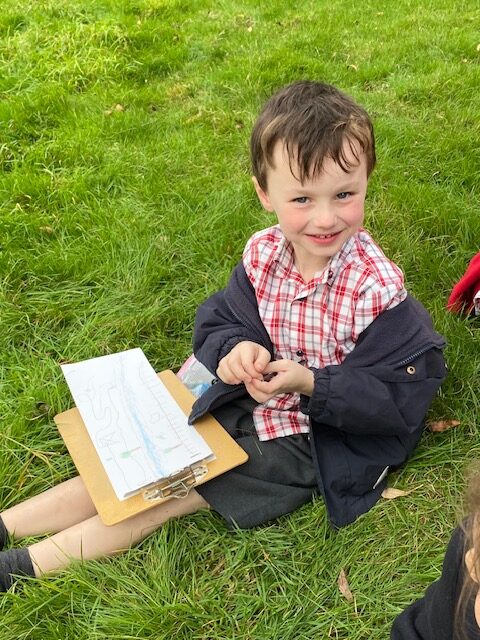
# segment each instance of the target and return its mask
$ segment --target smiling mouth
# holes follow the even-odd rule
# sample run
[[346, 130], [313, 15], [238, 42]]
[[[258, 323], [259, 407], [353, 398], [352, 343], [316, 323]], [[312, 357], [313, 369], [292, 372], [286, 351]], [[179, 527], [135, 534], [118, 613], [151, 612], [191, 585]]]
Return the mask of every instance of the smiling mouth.
[[341, 232], [335, 232], [337, 233], [323, 234], [307, 234], [311, 236], [311, 237], [323, 239], [327, 239], [332, 238], [338, 235]]

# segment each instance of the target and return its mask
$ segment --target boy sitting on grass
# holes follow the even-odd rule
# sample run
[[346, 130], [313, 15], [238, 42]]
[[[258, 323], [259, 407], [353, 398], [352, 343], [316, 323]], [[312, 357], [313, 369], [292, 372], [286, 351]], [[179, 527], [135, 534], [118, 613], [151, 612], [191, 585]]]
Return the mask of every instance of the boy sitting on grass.
[[47, 537], [29, 547], [0, 552], [0, 585], [5, 591], [12, 583], [14, 574], [40, 575], [66, 567], [72, 560], [98, 558], [132, 546], [170, 519], [210, 507], [222, 515], [230, 527], [249, 528], [292, 511], [319, 493], [324, 497], [330, 522], [338, 528], [351, 522], [376, 502], [386, 484], [386, 474], [406, 461], [420, 437], [425, 414], [444, 376], [443, 339], [433, 331], [427, 312], [405, 290], [401, 270], [386, 257], [362, 226], [368, 179], [375, 165], [374, 132], [367, 113], [338, 89], [322, 83], [305, 81], [284, 87], [267, 102], [255, 124], [251, 140], [254, 185], [262, 206], [276, 216], [276, 225], [252, 235], [226, 289], [215, 294], [198, 309], [193, 347], [197, 358], [219, 378], [194, 404], [191, 421], [210, 411], [249, 454], [249, 462], [191, 491], [184, 500], [171, 500], [111, 527], [103, 525], [79, 476], [2, 512], [0, 524], [0, 543], [5, 543], [8, 535], [17, 538], [48, 533]]

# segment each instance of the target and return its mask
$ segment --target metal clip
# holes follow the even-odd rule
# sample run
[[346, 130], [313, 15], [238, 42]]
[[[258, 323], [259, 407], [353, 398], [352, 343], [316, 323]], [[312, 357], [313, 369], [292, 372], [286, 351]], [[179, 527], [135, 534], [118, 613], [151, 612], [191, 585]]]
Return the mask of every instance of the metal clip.
[[189, 467], [174, 475], [156, 484], [143, 492], [143, 496], [146, 501], [153, 501], [172, 497], [179, 498], [183, 498], [187, 496], [190, 490], [197, 482], [201, 478], [208, 472], [206, 465], [200, 465], [195, 467]]

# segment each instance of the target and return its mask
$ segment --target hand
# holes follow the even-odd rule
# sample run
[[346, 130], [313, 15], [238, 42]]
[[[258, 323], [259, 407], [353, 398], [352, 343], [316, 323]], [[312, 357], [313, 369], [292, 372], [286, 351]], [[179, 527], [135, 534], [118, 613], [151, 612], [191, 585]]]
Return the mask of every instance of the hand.
[[[314, 387], [314, 379], [313, 372], [309, 369], [298, 363], [291, 360], [278, 360], [267, 364], [263, 370], [263, 376], [260, 380], [257, 376], [245, 385], [249, 394], [256, 400], [261, 403], [265, 403], [274, 396], [284, 393], [300, 393], [308, 396], [312, 395]], [[271, 378], [268, 374], [274, 374]]]
[[227, 355], [220, 360], [216, 374], [224, 383], [233, 385], [243, 383], [248, 384], [254, 379], [262, 380], [265, 367], [270, 361], [271, 357], [269, 351], [259, 344], [249, 341], [242, 341], [235, 346]]

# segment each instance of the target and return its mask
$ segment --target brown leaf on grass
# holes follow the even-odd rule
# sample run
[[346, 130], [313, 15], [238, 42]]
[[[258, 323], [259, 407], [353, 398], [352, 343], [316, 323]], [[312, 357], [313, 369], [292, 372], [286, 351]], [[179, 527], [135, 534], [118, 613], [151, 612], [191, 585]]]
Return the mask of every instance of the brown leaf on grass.
[[388, 487], [382, 491], [381, 496], [384, 498], [389, 500], [398, 498], [399, 497], [403, 497], [410, 494], [415, 489], [405, 490], [397, 489], [392, 487]]
[[345, 570], [342, 568], [340, 571], [337, 581], [337, 583], [340, 593], [345, 597], [348, 602], [353, 602], [354, 598], [349, 586], [347, 579]]
[[225, 565], [225, 559], [221, 558], [219, 562], [217, 564], [211, 571], [211, 575], [215, 576], [223, 572]]
[[33, 413], [34, 417], [34, 419], [37, 418], [46, 416], [50, 413], [51, 409], [50, 405], [45, 402], [41, 401], [38, 401], [35, 405], [35, 409]]
[[49, 235], [52, 235], [54, 231], [52, 227], [47, 225], [45, 226], [41, 226], [39, 230]]
[[459, 426], [461, 424], [459, 420], [450, 419], [452, 420], [447, 420], [431, 421], [427, 422], [427, 428], [432, 432], [442, 432], [455, 427]]
[[111, 108], [104, 111], [104, 115], [110, 116], [111, 115], [115, 112], [124, 112], [125, 110], [125, 106], [119, 103], [118, 103]]

